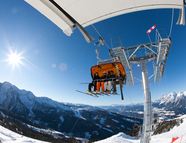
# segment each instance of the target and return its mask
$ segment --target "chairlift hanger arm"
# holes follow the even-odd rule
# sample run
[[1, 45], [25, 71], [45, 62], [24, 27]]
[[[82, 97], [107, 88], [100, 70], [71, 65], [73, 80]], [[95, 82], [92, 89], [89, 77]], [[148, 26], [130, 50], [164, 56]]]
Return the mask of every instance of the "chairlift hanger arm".
[[97, 55], [97, 59], [101, 61], [100, 57], [99, 56], [99, 50], [100, 44], [104, 45], [104, 41], [102, 37], [99, 37], [98, 41], [100, 42], [94, 43], [94, 45], [98, 45], [96, 50], [95, 50]]
[[101, 43], [99, 42], [97, 43], [95, 43], [95, 45], [98, 44], [97, 49], [95, 50], [97, 55], [97, 59], [101, 61], [101, 60], [99, 56], [99, 47]]

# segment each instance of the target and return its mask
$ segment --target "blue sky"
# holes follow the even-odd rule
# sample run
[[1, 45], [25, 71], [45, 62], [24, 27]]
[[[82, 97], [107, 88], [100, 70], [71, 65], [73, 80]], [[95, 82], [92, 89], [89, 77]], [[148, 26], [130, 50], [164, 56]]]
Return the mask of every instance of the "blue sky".
[[[141, 84], [132, 86], [127, 86], [123, 87], [125, 100], [123, 102], [120, 96], [102, 96], [99, 98], [95, 98], [75, 92], [75, 88], [85, 92], [87, 88], [87, 84], [77, 84], [80, 83], [86, 83], [91, 81], [90, 71], [90, 67], [97, 63], [95, 50], [97, 47], [93, 45], [97, 40], [99, 36], [91, 25], [85, 28], [96, 40], [88, 44], [84, 39], [78, 29], [75, 29], [73, 34], [69, 37], [64, 34], [62, 30], [28, 4], [22, 0], [0, 0], [0, 50], [0, 82], [8, 81], [21, 89], [25, 89], [31, 91], [37, 96], [45, 96], [54, 100], [61, 102], [80, 103], [92, 105], [130, 104], [132, 98], [132, 103], [136, 103], [143, 102], [144, 98]], [[94, 24], [97, 29], [109, 46], [111, 47], [111, 38], [119, 36], [124, 47], [126, 47], [143, 43], [148, 43], [149, 41], [146, 31], [156, 23], [157, 28], [164, 28], [168, 35], [169, 34], [171, 23], [172, 9], [158, 9], [156, 10], [149, 10], [131, 13], [108, 19]], [[172, 42], [170, 53], [169, 53], [164, 75], [160, 82], [150, 83], [150, 87], [152, 96], [152, 100], [158, 99], [163, 95], [171, 92], [186, 91], [186, 74], [185, 58], [186, 50], [185, 45], [186, 31], [186, 27], [177, 25], [176, 24], [178, 18], [179, 10], [174, 10], [174, 19], [172, 32], [171, 36]], [[14, 67], [6, 61], [11, 50], [18, 53], [22, 53], [22, 57], [21, 62], [24, 63]], [[110, 58], [108, 54], [108, 48], [105, 46], [100, 46], [100, 58], [105, 59]], [[139, 76], [141, 73], [141, 68], [134, 66], [134, 73]], [[153, 42], [155, 39], [155, 30], [149, 34]], [[147, 64], [149, 69], [151, 64]]]

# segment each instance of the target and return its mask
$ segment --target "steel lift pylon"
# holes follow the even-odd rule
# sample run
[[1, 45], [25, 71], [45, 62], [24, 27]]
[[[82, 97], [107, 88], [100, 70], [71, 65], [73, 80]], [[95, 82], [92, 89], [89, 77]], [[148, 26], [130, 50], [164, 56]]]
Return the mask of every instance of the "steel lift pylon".
[[[156, 29], [156, 41], [154, 42], [147, 43], [133, 46], [129, 47], [123, 47], [122, 45], [119, 37], [115, 38], [112, 39], [112, 49], [114, 52], [116, 57], [120, 59], [122, 63], [125, 68], [127, 75], [127, 81], [128, 85], [131, 85], [138, 84], [134, 82], [137, 80], [141, 82], [142, 84], [144, 92], [144, 109], [143, 126], [141, 138], [141, 143], [149, 143], [151, 139], [152, 125], [152, 112], [151, 99], [151, 95], [149, 81], [151, 80], [154, 82], [159, 81], [162, 76], [163, 76], [168, 54], [170, 50], [171, 44], [171, 40], [167, 35], [164, 29]], [[133, 68], [131, 67], [135, 64], [140, 65], [141, 67], [142, 76], [142, 80], [139, 79], [133, 76]], [[148, 73], [148, 72], [146, 64], [147, 62], [151, 62], [153, 66], [153, 73], [149, 78]]]

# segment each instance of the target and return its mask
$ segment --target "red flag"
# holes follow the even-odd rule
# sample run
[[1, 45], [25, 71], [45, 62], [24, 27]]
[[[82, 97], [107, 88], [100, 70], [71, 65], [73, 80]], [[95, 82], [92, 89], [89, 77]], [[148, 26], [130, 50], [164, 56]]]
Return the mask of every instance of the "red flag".
[[175, 142], [178, 138], [177, 136], [176, 138], [172, 138], [172, 142], [171, 143]]
[[154, 28], [158, 25], [156, 25], [152, 26], [147, 32], [148, 35], [153, 29], [156, 29]]

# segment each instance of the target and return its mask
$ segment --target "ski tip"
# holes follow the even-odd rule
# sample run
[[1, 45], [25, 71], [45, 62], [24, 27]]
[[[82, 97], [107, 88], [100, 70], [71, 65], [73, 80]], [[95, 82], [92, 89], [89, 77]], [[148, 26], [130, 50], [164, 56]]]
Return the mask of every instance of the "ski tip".
[[74, 90], [77, 91], [77, 89]]

